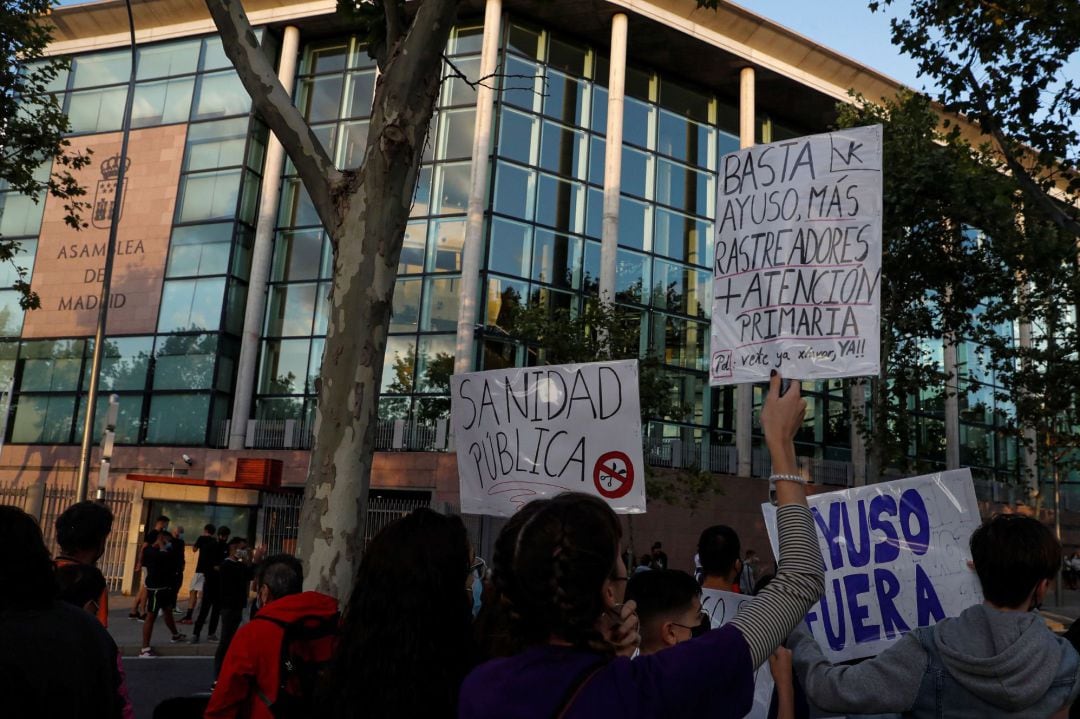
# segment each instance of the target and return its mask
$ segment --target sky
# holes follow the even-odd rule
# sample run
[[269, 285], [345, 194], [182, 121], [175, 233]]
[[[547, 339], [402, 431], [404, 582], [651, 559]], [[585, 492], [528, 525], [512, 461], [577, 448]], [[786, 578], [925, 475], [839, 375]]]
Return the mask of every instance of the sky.
[[[890, 17], [907, 16], [911, 4], [909, 0], [895, 0], [882, 11], [871, 13], [866, 0], [740, 0], [729, 0], [733, 4], [741, 6], [805, 36], [818, 43], [850, 57], [916, 90], [923, 91], [932, 96], [936, 95], [936, 82], [918, 76], [916, 62], [901, 53], [891, 43]], [[1059, 73], [1059, 78], [1080, 77], [1080, 52], [1074, 54]], [[1073, 127], [1080, 130], [1080, 113], [1073, 117]], [[1080, 150], [1080, 146], [1069, 151], [1073, 157]]]
[[732, 4], [741, 6], [803, 35], [816, 42], [862, 63], [916, 90], [932, 90], [928, 82], [918, 78], [916, 63], [899, 52], [891, 43], [890, 17], [907, 14], [910, 4], [904, 0], [896, 0], [883, 11], [871, 13], [865, 0], [733, 0]]

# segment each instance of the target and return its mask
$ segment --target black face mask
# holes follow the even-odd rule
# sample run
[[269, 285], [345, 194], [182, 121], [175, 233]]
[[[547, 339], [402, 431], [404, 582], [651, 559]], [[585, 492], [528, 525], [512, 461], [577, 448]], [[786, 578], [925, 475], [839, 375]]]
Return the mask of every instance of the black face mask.
[[696, 638], [701, 636], [708, 632], [712, 629], [711, 620], [707, 615], [703, 613], [699, 624], [691, 629], [691, 637]]

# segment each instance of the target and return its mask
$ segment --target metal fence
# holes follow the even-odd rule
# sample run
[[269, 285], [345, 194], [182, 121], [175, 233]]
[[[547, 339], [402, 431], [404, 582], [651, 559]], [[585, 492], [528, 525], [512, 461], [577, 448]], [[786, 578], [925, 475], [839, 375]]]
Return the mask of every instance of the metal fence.
[[287, 553], [295, 555], [303, 496], [299, 493], [264, 493], [261, 502], [260, 533], [259, 544], [266, 547], [269, 554]]
[[11, 506], [17, 507], [26, 511], [31, 511], [27, 504], [29, 497], [29, 487], [19, 487], [12, 484], [0, 485], [0, 505]]
[[[119, 591], [122, 586], [124, 562], [127, 548], [126, 543], [131, 520], [134, 493], [124, 490], [107, 492], [104, 501], [114, 516], [112, 531], [107, 539], [105, 551], [96, 566], [102, 571], [110, 591]], [[56, 520], [68, 507], [75, 503], [75, 489], [71, 487], [45, 487], [39, 520], [46, 546], [53, 557], [59, 553], [55, 529]], [[31, 495], [30, 488], [15, 486], [0, 486], [0, 504], [14, 505], [32, 513], [37, 510], [29, 505]]]
[[[448, 449], [449, 420], [442, 419], [429, 424], [396, 419], [392, 420], [379, 420], [375, 429], [375, 449], [379, 451], [444, 451]], [[248, 421], [245, 430], [245, 449], [311, 449], [314, 443], [314, 421], [294, 419], [254, 419]], [[218, 447], [227, 447], [231, 421], [226, 420], [219, 423], [212, 434], [212, 442]]]
[[[267, 493], [262, 496], [261, 508], [262, 516], [259, 523], [259, 543], [267, 548], [268, 554], [283, 553], [295, 554], [298, 535], [303, 497], [300, 493]], [[388, 524], [418, 508], [430, 506], [430, 496], [405, 498], [377, 496], [373, 494], [369, 498], [367, 518], [364, 534], [364, 546]]]
[[[696, 470], [725, 474], [737, 474], [737, 454], [734, 445], [728, 442], [660, 437], [645, 437], [643, 441], [644, 460], [651, 466], [662, 468]], [[379, 421], [375, 429], [375, 450], [380, 451], [447, 451], [452, 445], [447, 419], [440, 419], [431, 424], [397, 419]], [[245, 446], [252, 449], [310, 449], [314, 441], [313, 422], [296, 419], [276, 419], [272, 420], [249, 420], [246, 427]], [[850, 486], [853, 482], [853, 468], [849, 462], [823, 459], [800, 458], [801, 467], [811, 481], [827, 485]], [[769, 476], [771, 465], [768, 454], [763, 448], [755, 448], [752, 459], [752, 477]], [[220, 424], [215, 434], [222, 447], [227, 443], [230, 425], [227, 421]]]
[[372, 496], [369, 500], [367, 515], [367, 520], [364, 533], [364, 543], [365, 547], [382, 529], [395, 520], [405, 516], [415, 509], [423, 507], [430, 507], [430, 495], [423, 498], [401, 498]]

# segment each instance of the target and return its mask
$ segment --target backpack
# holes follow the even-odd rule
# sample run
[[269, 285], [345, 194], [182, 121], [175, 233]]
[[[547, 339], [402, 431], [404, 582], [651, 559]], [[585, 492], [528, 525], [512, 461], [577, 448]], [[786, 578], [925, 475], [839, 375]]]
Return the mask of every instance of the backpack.
[[272, 703], [262, 692], [257, 692], [274, 717], [282, 719], [314, 716], [316, 712], [316, 700], [328, 674], [336, 645], [341, 615], [336, 613], [331, 616], [307, 616], [288, 622], [258, 614], [253, 619], [271, 622], [283, 628], [280, 653], [279, 682], [276, 698]]

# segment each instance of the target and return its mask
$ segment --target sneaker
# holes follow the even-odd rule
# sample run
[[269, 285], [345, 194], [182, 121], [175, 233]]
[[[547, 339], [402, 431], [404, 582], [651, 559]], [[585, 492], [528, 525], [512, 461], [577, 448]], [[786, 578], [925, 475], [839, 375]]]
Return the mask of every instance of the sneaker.
[[131, 612], [128, 614], [128, 618], [132, 620], [139, 620], [142, 618], [140, 614], [136, 612]]
[[184, 617], [177, 622], [180, 624], [189, 625], [193, 624], [193, 620], [189, 617]]
[[138, 657], [141, 658], [154, 658], [158, 656], [158, 655], [152, 648], [148, 647], [143, 647]]
[[200, 636], [197, 632], [191, 637], [190, 642], [192, 644], [197, 644], [201, 642]]
[[178, 643], [186, 641], [187, 636], [181, 633], [176, 633], [171, 638], [171, 643]]
[[208, 635], [208, 641], [213, 642], [217, 642], [220, 640], [219, 639], [218, 635], [212, 633]]
[[177, 615], [181, 615], [185, 614], [185, 610], [183, 610], [179, 608], [174, 608], [173, 613]]

